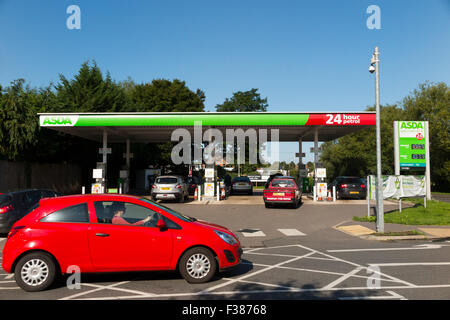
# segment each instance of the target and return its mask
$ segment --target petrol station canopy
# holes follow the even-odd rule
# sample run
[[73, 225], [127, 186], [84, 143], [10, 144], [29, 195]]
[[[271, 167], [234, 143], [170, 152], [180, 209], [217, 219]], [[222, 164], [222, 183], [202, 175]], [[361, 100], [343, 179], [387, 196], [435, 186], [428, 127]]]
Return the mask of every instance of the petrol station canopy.
[[40, 126], [102, 143], [104, 131], [108, 134], [108, 143], [121, 143], [130, 140], [134, 143], [153, 143], [170, 141], [172, 132], [178, 128], [185, 128], [194, 134], [194, 125], [201, 123], [203, 131], [209, 128], [215, 128], [221, 130], [224, 135], [226, 129], [250, 128], [257, 129], [279, 129], [279, 141], [315, 141], [315, 133], [317, 128], [319, 141], [329, 141], [374, 125], [376, 124], [376, 112], [239, 112], [168, 112], [156, 113], [152, 112], [144, 113], [139, 113], [40, 113]]

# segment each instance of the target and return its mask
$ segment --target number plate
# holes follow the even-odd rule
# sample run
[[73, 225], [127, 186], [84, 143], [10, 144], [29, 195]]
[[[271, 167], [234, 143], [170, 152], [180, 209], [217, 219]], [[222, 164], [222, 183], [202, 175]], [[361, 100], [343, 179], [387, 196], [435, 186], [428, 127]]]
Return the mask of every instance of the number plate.
[[161, 190], [171, 190], [171, 188], [167, 187], [162, 187]]
[[350, 191], [350, 194], [359, 194], [359, 192], [357, 191]]
[[274, 196], [283, 196], [286, 194], [284, 193], [273, 193]]

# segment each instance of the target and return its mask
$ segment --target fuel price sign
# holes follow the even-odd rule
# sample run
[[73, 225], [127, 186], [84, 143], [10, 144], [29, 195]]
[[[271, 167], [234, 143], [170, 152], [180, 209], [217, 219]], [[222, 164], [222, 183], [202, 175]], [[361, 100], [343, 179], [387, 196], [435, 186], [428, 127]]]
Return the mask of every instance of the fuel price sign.
[[427, 162], [427, 148], [426, 125], [427, 125], [425, 121], [396, 121], [394, 124], [394, 133], [396, 152], [396, 165], [400, 169], [421, 168], [425, 169]]

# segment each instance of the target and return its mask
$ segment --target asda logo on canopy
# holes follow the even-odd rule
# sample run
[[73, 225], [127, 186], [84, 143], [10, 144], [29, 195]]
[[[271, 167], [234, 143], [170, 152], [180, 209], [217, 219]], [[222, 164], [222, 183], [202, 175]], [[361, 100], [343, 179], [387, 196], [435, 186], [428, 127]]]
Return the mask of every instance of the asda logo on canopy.
[[406, 122], [401, 122], [400, 130], [401, 129], [423, 129], [423, 123], [421, 122], [405, 121]]
[[78, 115], [72, 116], [65, 116], [67, 115], [59, 116], [42, 116], [41, 114], [40, 119], [40, 126], [74, 126], [78, 120]]

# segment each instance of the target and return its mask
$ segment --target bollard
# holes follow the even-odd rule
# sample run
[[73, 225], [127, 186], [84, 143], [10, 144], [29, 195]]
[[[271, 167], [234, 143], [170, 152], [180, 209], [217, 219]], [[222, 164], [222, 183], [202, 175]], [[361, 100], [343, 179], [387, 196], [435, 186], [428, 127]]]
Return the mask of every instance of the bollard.
[[85, 194], [85, 186], [82, 186], [82, 194]]

